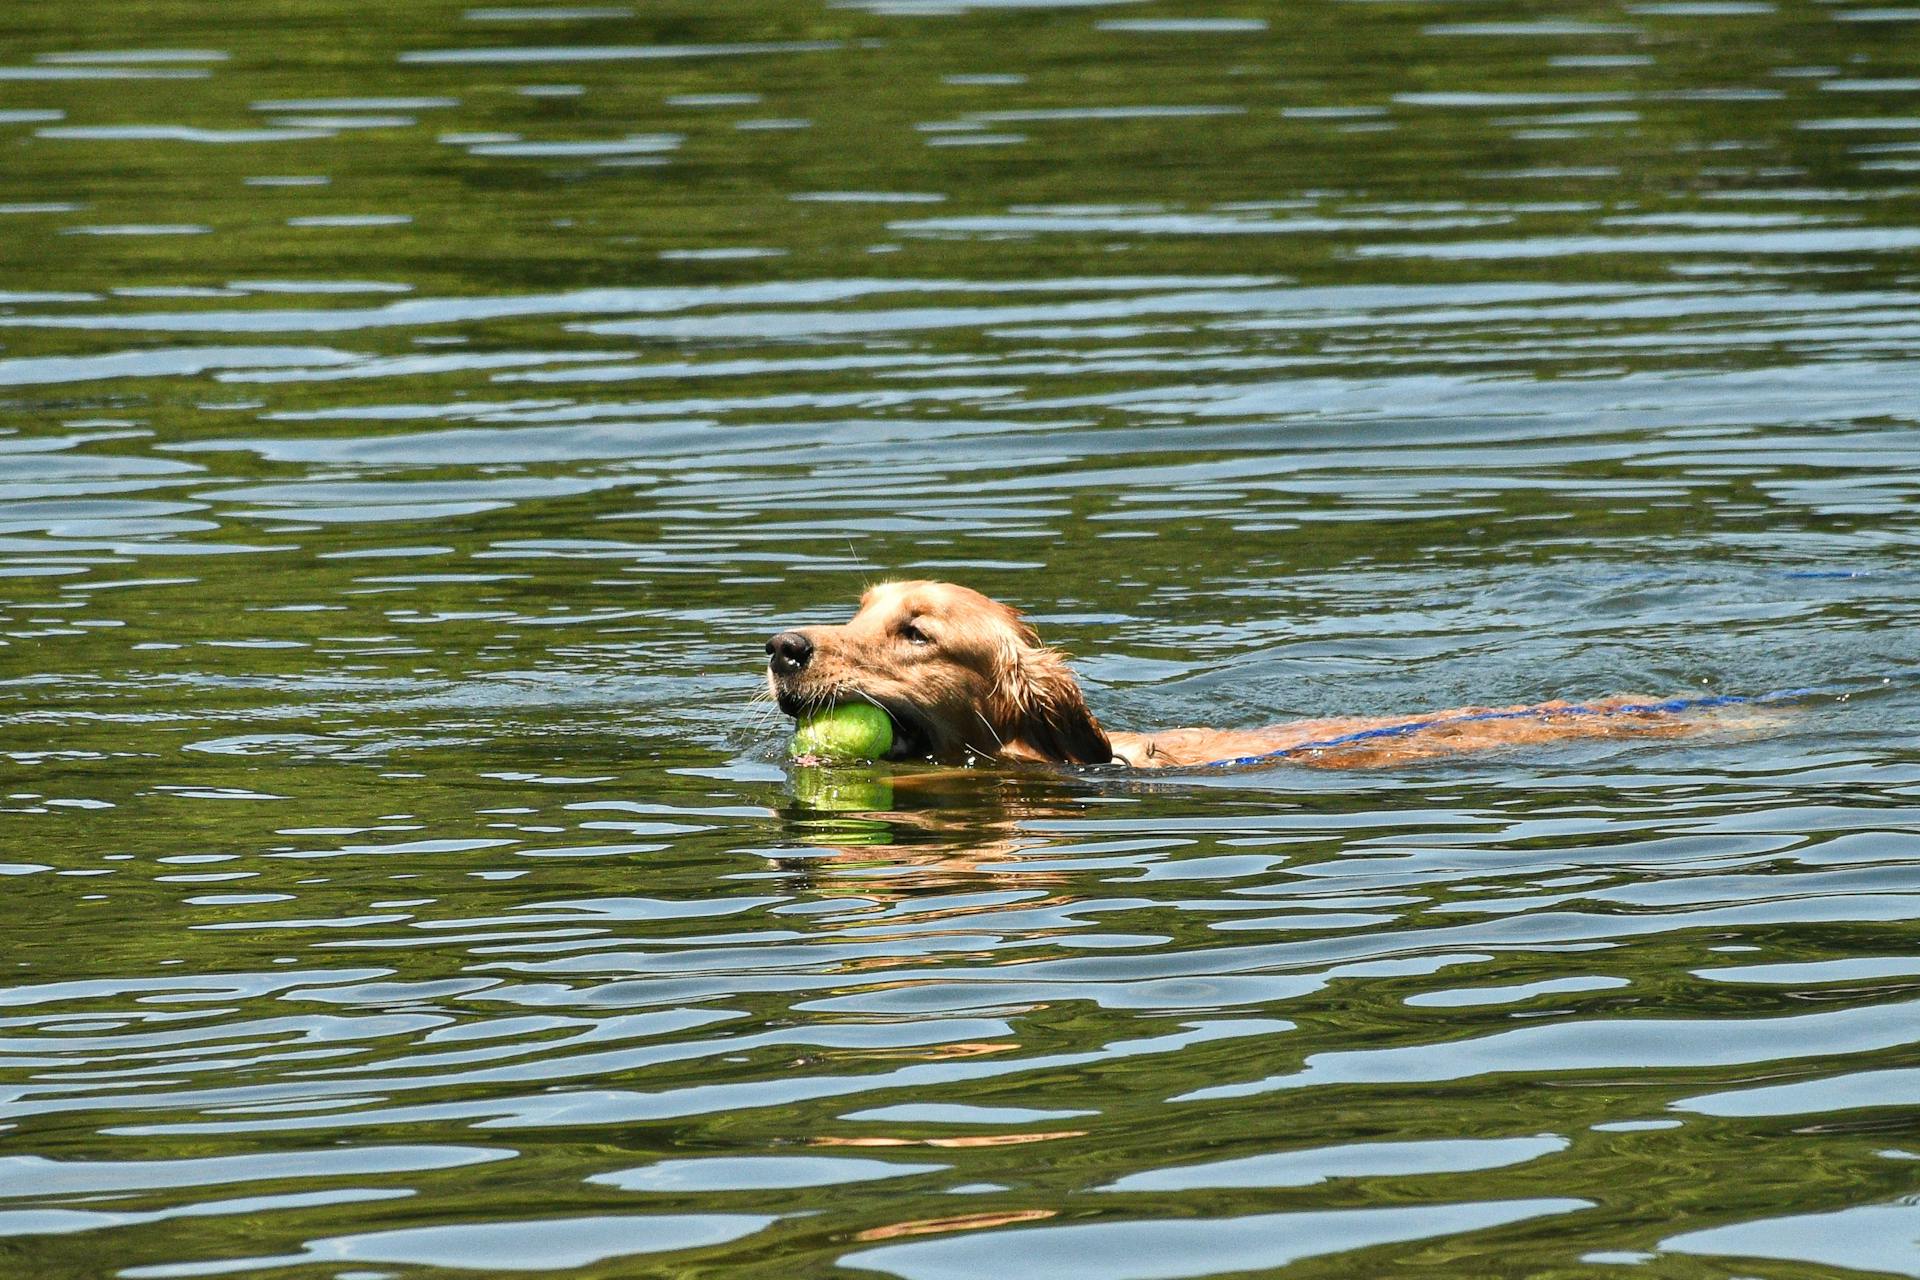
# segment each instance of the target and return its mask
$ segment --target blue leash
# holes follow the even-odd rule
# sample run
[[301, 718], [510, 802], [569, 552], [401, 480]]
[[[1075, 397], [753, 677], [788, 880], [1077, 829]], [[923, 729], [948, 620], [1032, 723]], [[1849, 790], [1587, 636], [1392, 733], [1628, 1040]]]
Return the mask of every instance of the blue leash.
[[1612, 707], [1574, 706], [1475, 712], [1356, 731], [1260, 754], [1210, 762], [1202, 767], [1217, 768], [1253, 765], [1367, 741], [1404, 737], [1433, 728], [1476, 722], [1550, 718], [1562, 716], [1601, 716], [1681, 712], [1737, 705], [1766, 705], [1845, 691], [1840, 685], [1780, 690], [1758, 695], [1711, 695], [1696, 697], [1678, 697], [1654, 702], [1627, 704]]

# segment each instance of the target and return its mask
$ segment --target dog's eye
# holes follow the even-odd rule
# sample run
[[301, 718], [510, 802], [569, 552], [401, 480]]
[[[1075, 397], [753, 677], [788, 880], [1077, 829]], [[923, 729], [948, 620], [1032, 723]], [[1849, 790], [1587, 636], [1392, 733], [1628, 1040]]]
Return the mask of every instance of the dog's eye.
[[901, 635], [908, 642], [917, 646], [924, 646], [932, 643], [931, 637], [915, 622], [910, 620], [902, 624]]

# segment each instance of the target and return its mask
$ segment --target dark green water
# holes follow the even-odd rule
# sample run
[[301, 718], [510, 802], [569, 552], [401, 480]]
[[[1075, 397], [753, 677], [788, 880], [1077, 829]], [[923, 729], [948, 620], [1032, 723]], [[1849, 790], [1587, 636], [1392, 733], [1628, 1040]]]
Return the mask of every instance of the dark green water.
[[[30, 0], [0, 10], [0, 853], [10, 907], [0, 974], [0, 1272], [23, 1276], [1013, 1276], [1920, 1277], [1919, 643], [1920, 8], [1797, 0], [1588, 5], [927, 0], [554, 7]], [[1396, 772], [788, 774], [779, 719], [750, 701], [770, 631], [844, 616], [869, 578], [949, 576], [1019, 604], [1071, 652], [1109, 724], [1232, 723], [1612, 692], [1836, 687], [1753, 735], [1533, 751]]]

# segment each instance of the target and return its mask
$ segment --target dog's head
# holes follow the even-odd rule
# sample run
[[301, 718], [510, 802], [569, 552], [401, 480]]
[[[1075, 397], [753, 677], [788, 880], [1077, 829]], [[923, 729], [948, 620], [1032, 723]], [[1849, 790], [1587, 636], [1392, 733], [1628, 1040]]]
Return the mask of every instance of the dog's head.
[[895, 725], [894, 757], [960, 762], [971, 756], [1102, 764], [1113, 759], [1109, 741], [1086, 706], [1061, 653], [1045, 647], [1018, 611], [967, 588], [943, 582], [908, 581], [878, 584], [864, 593], [857, 614], [845, 625], [804, 627], [778, 633], [767, 642], [770, 690], [789, 716], [841, 703], [866, 702], [885, 710]]

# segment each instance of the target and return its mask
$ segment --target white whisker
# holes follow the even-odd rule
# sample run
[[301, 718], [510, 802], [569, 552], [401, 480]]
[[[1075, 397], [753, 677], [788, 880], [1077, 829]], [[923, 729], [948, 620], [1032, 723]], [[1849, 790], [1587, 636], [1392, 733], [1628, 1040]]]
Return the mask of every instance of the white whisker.
[[999, 748], [1005, 748], [1004, 740], [991, 723], [976, 707], [974, 713], [976, 717], [994, 739]]
[[861, 576], [861, 583], [863, 592], [872, 585], [872, 569], [866, 565], [855, 549], [852, 539], [849, 535], [845, 540], [849, 550], [849, 555]]

